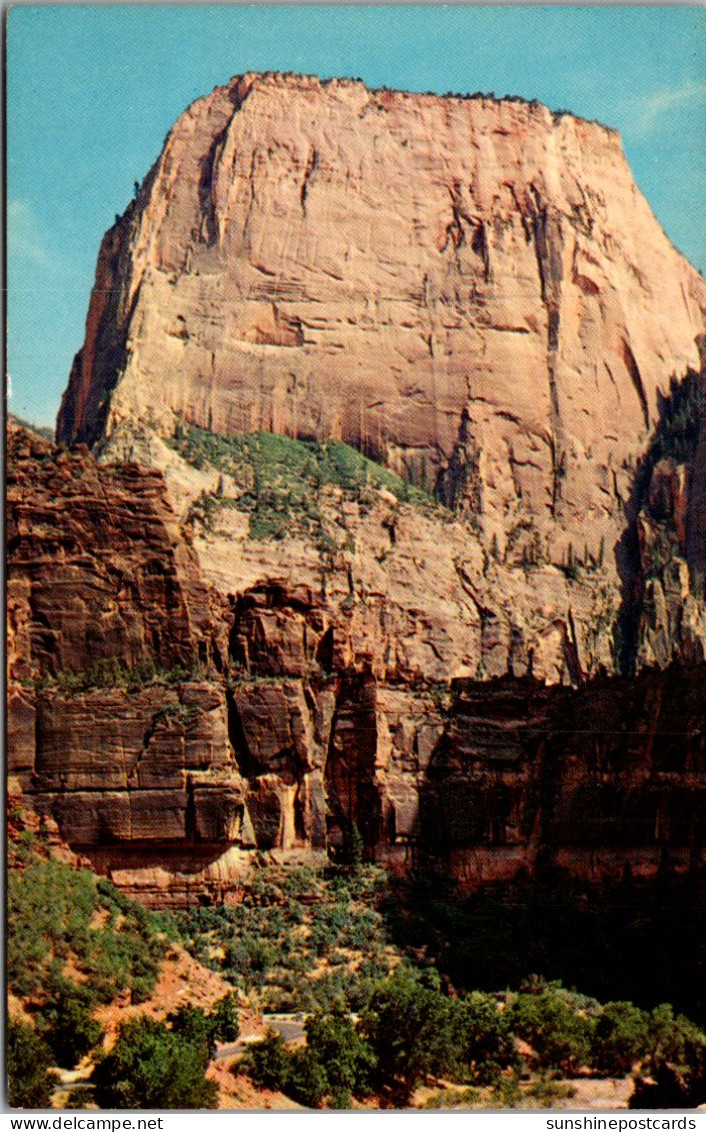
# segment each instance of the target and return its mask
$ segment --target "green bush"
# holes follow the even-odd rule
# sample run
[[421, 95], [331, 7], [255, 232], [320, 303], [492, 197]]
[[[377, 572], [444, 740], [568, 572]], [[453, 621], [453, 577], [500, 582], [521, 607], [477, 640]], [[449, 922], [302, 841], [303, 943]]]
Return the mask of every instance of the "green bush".
[[244, 1069], [249, 1072], [255, 1082], [265, 1088], [277, 1091], [284, 1091], [288, 1082], [289, 1058], [281, 1033], [269, 1028], [263, 1040], [250, 1044], [242, 1063]]
[[657, 1014], [655, 1042], [652, 1052], [643, 1065], [642, 1072], [648, 1075], [636, 1077], [634, 1092], [629, 1101], [629, 1108], [695, 1108], [706, 1104], [706, 1034], [683, 1017], [669, 1018], [671, 1008], [659, 1007], [653, 1014]]
[[598, 1071], [610, 1076], [621, 1076], [631, 1070], [633, 1066], [647, 1052], [649, 1041], [649, 1015], [631, 1003], [619, 1001], [605, 1004], [596, 1020], [593, 1041], [594, 1066]]
[[429, 1074], [439, 1075], [457, 1067], [460, 1053], [454, 1021], [454, 1003], [439, 992], [436, 972], [420, 972], [401, 965], [387, 981], [378, 985], [361, 1017], [362, 1036], [369, 1042], [375, 1056], [379, 1076], [387, 1083], [400, 1086], [407, 1098], [417, 1081]]
[[86, 1108], [87, 1104], [93, 1100], [93, 1089], [89, 1086], [78, 1086], [70, 1090], [63, 1104], [63, 1109], [76, 1110], [81, 1110]]
[[[86, 869], [77, 870], [52, 859], [45, 860], [36, 857], [23, 872], [9, 871], [7, 891], [8, 934], [7, 969], [9, 985], [20, 996], [42, 996], [47, 990], [46, 983], [52, 962], [73, 956], [87, 979], [87, 986], [96, 1001], [110, 1002], [123, 988], [131, 988], [136, 1001], [152, 992], [166, 944], [157, 918], [137, 903], [119, 895], [109, 882], [97, 879]], [[100, 925], [95, 924], [96, 913], [104, 913]]]
[[208, 1014], [203, 1008], [189, 1004], [182, 1006], [167, 1016], [167, 1021], [171, 1026], [171, 1031], [193, 1045], [207, 1047], [210, 1059], [215, 1051], [215, 1041], [234, 1042], [239, 1034], [239, 1020], [236, 1002], [233, 995], [226, 995], [217, 1002]]
[[490, 1097], [490, 1104], [495, 1107], [514, 1109], [520, 1105], [522, 1100], [522, 1094], [518, 1079], [514, 1073], [508, 1077], [502, 1077], [493, 1088]]
[[567, 1073], [575, 1072], [580, 1066], [592, 1064], [591, 1050], [593, 1033], [592, 1019], [572, 1008], [558, 987], [546, 986], [541, 989], [520, 992], [507, 1010], [508, 1024], [512, 1032], [530, 1044], [541, 1068], [555, 1068]]
[[113, 1050], [95, 1067], [92, 1078], [95, 1088], [95, 1099], [101, 1108], [166, 1109], [191, 1109], [216, 1107], [218, 1090], [216, 1083], [207, 1079], [205, 1075], [209, 1060], [209, 1046], [193, 1033], [185, 1034], [170, 1029], [163, 1023], [145, 1017], [134, 1019], [123, 1026]]
[[683, 1016], [675, 1016], [671, 1005], [663, 1004], [651, 1011], [648, 1024], [648, 1055], [641, 1068], [641, 1075], [636, 1078], [635, 1088], [629, 1102], [630, 1108], [667, 1108], [698, 1107], [706, 1102], [706, 1034]]
[[307, 1047], [288, 1051], [280, 1034], [271, 1029], [262, 1041], [251, 1044], [242, 1064], [256, 1082], [263, 1087], [280, 1091], [306, 1107], [319, 1108], [326, 1102], [330, 1108], [349, 1108], [353, 1095], [365, 1095], [370, 1091], [374, 1057], [371, 1048], [360, 1036], [346, 1011], [340, 1007], [328, 1013], [319, 1012], [306, 1019]]
[[516, 1064], [517, 1057], [513, 1040], [510, 1032], [507, 1011], [500, 1012], [495, 997], [481, 992], [473, 992], [460, 1000], [456, 1008], [456, 1022], [461, 1063], [464, 1069], [468, 1069], [471, 1079], [478, 1084], [489, 1084], [498, 1080], [502, 1069]]
[[103, 1035], [102, 1026], [92, 1018], [92, 1012], [96, 999], [89, 987], [55, 975], [51, 979], [49, 986], [49, 996], [42, 1007], [42, 1024], [43, 1034], [54, 1055], [57, 1064], [66, 1068], [72, 1068], [91, 1050], [101, 1042]]
[[319, 1108], [330, 1090], [324, 1068], [313, 1052], [307, 1048], [297, 1048], [287, 1055], [287, 1071], [282, 1091], [298, 1103], [309, 1108]]
[[218, 1000], [212, 1009], [210, 1015], [213, 1025], [213, 1035], [215, 1040], [225, 1043], [231, 1043], [236, 1041], [240, 1033], [240, 1024], [236, 996], [229, 994]]
[[118, 657], [102, 658], [89, 667], [79, 670], [63, 670], [56, 678], [45, 674], [39, 682], [39, 688], [56, 688], [71, 695], [102, 688], [126, 687], [130, 690], [136, 690], [151, 684], [177, 684], [191, 682], [201, 675], [196, 659], [190, 666], [158, 667], [150, 657], [131, 664]]
[[211, 1059], [215, 1051], [215, 1021], [209, 1017], [203, 1008], [188, 1004], [180, 1007], [175, 1012], [168, 1014], [166, 1020], [171, 1029], [171, 1033], [178, 1036], [186, 1043], [197, 1048], [204, 1048], [207, 1052], [207, 1061]]
[[576, 1095], [577, 1089], [571, 1085], [545, 1077], [536, 1080], [526, 1089], [526, 1097], [536, 1102], [536, 1107], [551, 1108]]
[[[187, 950], [247, 992], [256, 992], [262, 1009], [312, 1012], [342, 1003], [355, 1012], [365, 1008], [375, 983], [388, 974], [390, 963], [384, 949], [388, 942], [377, 904], [385, 879], [382, 869], [371, 866], [321, 869], [266, 869], [255, 873], [240, 903], [234, 907], [216, 906], [191, 910], [176, 917]], [[327, 959], [326, 969], [316, 968], [319, 956]]]
[[53, 1063], [52, 1054], [46, 1042], [25, 1022], [10, 1020], [7, 1027], [6, 1042], [6, 1068], [8, 1083], [8, 1094], [10, 1106], [14, 1108], [44, 1108], [49, 1107], [54, 1086], [58, 1081], [58, 1076], [48, 1070]]
[[321, 444], [296, 440], [283, 435], [264, 432], [226, 437], [180, 422], [170, 444], [182, 457], [197, 468], [210, 466], [233, 477], [236, 482], [249, 485], [236, 501], [202, 493], [192, 509], [191, 518], [210, 528], [214, 526], [219, 507], [236, 505], [250, 513], [250, 538], [263, 540], [278, 539], [297, 534], [307, 535], [316, 543], [323, 560], [339, 550], [339, 541], [324, 526], [319, 503], [319, 493], [328, 486], [340, 488], [351, 498], [364, 502], [366, 488], [385, 488], [400, 499], [426, 507], [436, 505], [430, 493], [409, 483], [341, 441], [331, 440]]
[[451, 1109], [473, 1107], [479, 1106], [481, 1099], [481, 1092], [476, 1088], [459, 1089], [445, 1088], [431, 1095], [424, 1103], [422, 1107], [426, 1110]]
[[359, 1034], [346, 1010], [339, 1007], [327, 1012], [319, 1012], [307, 1018], [305, 1025], [308, 1046], [323, 1069], [327, 1084], [327, 1092], [337, 1098], [336, 1107], [350, 1107], [351, 1095], [364, 1096], [372, 1090], [372, 1078], [376, 1062], [372, 1048]]

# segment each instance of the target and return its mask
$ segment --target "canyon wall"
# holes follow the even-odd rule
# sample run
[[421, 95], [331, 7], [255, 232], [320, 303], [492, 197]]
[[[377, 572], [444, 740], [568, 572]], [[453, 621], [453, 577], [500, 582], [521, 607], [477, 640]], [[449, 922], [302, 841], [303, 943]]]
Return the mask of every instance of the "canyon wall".
[[[395, 629], [393, 604], [380, 624], [380, 609], [359, 595], [338, 607], [330, 592], [299, 582], [261, 581], [228, 598], [204, 581], [194, 548], [179, 530], [160, 474], [131, 465], [99, 465], [85, 449], [59, 450], [11, 424], [8, 453], [8, 768], [36, 809], [52, 817], [74, 850], [124, 888], [159, 907], [216, 898], [234, 899], [256, 855], [312, 861], [318, 853], [344, 856], [358, 829], [369, 857], [401, 872], [421, 865], [440, 868], [467, 889], [520, 876], [543, 876], [558, 870], [589, 880], [699, 871], [704, 865], [703, 801], [706, 777], [703, 717], [706, 671], [702, 662], [647, 669], [636, 678], [576, 676], [579, 686], [539, 679], [525, 667], [451, 679], [424, 671], [424, 632], [441, 651], [448, 612], [429, 603], [418, 612], [427, 627], [415, 643], [409, 626]], [[476, 627], [487, 666], [507, 644], [498, 632]]]
[[233, 896], [258, 853], [291, 859], [345, 854], [359, 832], [368, 855], [393, 869], [440, 868], [466, 887], [562, 871], [589, 880], [702, 870], [706, 632], [706, 373], [702, 361], [706, 284], [666, 238], [632, 179], [615, 131], [530, 102], [367, 90], [361, 82], [251, 73], [234, 79], [184, 111], [134, 200], [103, 239], [85, 330], [57, 421], [57, 449], [12, 426], [8, 459], [10, 769], [37, 808], [54, 816], [65, 839], [117, 882], [156, 905]]

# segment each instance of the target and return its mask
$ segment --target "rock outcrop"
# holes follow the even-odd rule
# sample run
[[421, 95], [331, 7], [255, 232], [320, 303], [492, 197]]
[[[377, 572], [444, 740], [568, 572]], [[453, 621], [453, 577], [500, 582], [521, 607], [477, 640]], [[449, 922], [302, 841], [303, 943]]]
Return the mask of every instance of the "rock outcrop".
[[248, 73], [194, 103], [178, 120], [136, 200], [103, 240], [82, 352], [76, 360], [58, 420], [58, 439], [104, 446], [142, 420], [169, 437], [179, 417], [224, 435], [266, 430], [306, 439], [341, 438], [392, 469], [473, 512], [486, 545], [494, 538], [501, 553], [528, 527], [540, 555], [558, 564], [585, 545], [593, 557], [618, 539], [633, 477], [671, 378], [698, 364], [695, 337], [704, 330], [705, 284], [670, 244], [633, 181], [615, 131], [519, 101], [369, 91], [359, 82]]
[[[436, 678], [419, 639], [400, 631], [396, 660], [385, 654], [384, 616], [377, 636], [367, 628], [366, 602], [358, 596], [338, 608], [324, 589], [264, 580], [228, 601], [204, 583], [194, 551], [181, 537], [158, 472], [98, 464], [86, 450], [61, 451], [11, 426], [8, 452], [9, 770], [34, 806], [93, 867], [151, 904], [176, 906], [201, 899], [234, 897], [257, 852], [306, 859], [313, 853], [344, 853], [357, 828], [370, 856], [402, 872], [421, 863], [443, 868], [467, 887], [560, 869], [588, 880], [700, 870], [704, 863], [703, 797], [706, 784], [703, 723], [704, 664], [647, 671], [638, 677], [583, 679], [581, 688], [537, 678], [525, 667], [508, 676], [505, 663], [477, 678]], [[496, 626], [488, 635], [487, 665], [505, 644]], [[420, 604], [419, 620], [428, 627], [437, 615]], [[659, 463], [650, 483], [662, 483]]]
[[86, 450], [61, 451], [10, 423], [8, 436], [7, 515], [8, 583], [8, 770], [40, 811], [54, 816], [65, 839], [88, 854], [106, 845], [116, 848], [142, 846], [142, 865], [152, 852], [171, 860], [170, 873], [188, 852], [187, 872], [198, 874], [200, 865], [222, 855], [231, 845], [252, 844], [244, 806], [245, 789], [227, 739], [225, 691], [207, 679], [220, 661], [208, 595], [194, 554], [181, 537], [159, 473], [134, 466], [100, 468]]
[[615, 132], [532, 103], [369, 91], [358, 82], [247, 74], [195, 103], [180, 117], [136, 199], [103, 240], [86, 331], [58, 417], [59, 450], [13, 430], [8, 463], [10, 766], [35, 804], [95, 866], [154, 904], [232, 893], [256, 852], [275, 854], [343, 853], [360, 832], [368, 855], [402, 871], [422, 862], [443, 867], [467, 887], [560, 869], [591, 880], [703, 869], [705, 760], [701, 722], [706, 654], [706, 509], [703, 340], [706, 284], [668, 242], [630, 176]]

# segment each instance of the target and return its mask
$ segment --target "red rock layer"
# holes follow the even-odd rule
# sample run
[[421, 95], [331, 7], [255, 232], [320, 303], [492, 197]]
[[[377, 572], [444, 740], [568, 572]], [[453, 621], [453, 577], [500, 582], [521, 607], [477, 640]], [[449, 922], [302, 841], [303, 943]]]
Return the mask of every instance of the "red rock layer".
[[[357, 826], [372, 857], [402, 871], [423, 860], [435, 861], [467, 887], [558, 869], [597, 882], [629, 872], [646, 878], [669, 867], [682, 874], [704, 867], [706, 751], [702, 722], [706, 688], [703, 664], [646, 671], [633, 681], [603, 677], [576, 688], [549, 686], [529, 676], [440, 682], [423, 674], [392, 682], [374, 671], [371, 655], [351, 648], [352, 636], [331, 620], [324, 595], [296, 586], [259, 584], [227, 607], [204, 587], [192, 552], [179, 535], [158, 474], [134, 467], [100, 467], [86, 451], [63, 452], [11, 425], [8, 448], [8, 768], [36, 809], [57, 823], [62, 837], [98, 870], [154, 906], [177, 906], [203, 898], [233, 899], [256, 849], [287, 856], [341, 851]], [[651, 480], [652, 508], [662, 521], [682, 512], [674, 470], [658, 463]], [[642, 648], [656, 648], [659, 635], [645, 631]]]

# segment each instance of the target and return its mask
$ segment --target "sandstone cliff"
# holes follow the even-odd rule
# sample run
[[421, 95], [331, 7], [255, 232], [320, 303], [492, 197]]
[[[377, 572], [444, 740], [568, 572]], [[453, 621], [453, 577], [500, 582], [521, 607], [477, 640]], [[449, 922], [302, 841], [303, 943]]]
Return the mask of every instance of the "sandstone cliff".
[[[608, 678], [586, 681], [580, 691], [537, 679], [529, 672], [452, 680], [436, 677], [424, 641], [441, 616], [418, 600], [417, 623], [367, 630], [367, 600], [352, 592], [336, 611], [325, 588], [264, 577], [228, 601], [204, 583], [194, 551], [180, 535], [159, 474], [133, 466], [100, 466], [85, 450], [61, 451], [11, 426], [8, 456], [9, 768], [37, 809], [56, 820], [63, 837], [97, 869], [149, 902], [161, 905], [235, 895], [255, 850], [279, 855], [340, 851], [357, 826], [371, 856], [403, 871], [420, 862], [441, 864], [467, 887], [560, 869], [587, 879], [701, 870], [704, 862], [702, 807], [706, 765], [703, 730], [704, 665], [647, 672], [635, 680]], [[388, 488], [370, 488], [369, 521], [391, 506]]]
[[249, 73], [196, 102], [179, 118], [135, 202], [103, 240], [82, 352], [77, 357], [58, 421], [59, 439], [104, 445], [140, 420], [171, 436], [178, 417], [223, 434], [268, 430], [306, 439], [341, 438], [406, 477], [473, 511], [487, 546], [494, 538], [502, 554], [529, 527], [537, 552], [559, 565], [576, 546], [597, 558], [601, 544], [613, 546], [622, 528], [624, 503], [671, 377], [698, 363], [694, 338], [703, 331], [706, 290], [702, 279], [671, 246], [635, 185], [614, 131], [531, 103], [369, 91], [359, 82]]
[[219, 661], [207, 595], [194, 554], [181, 538], [159, 474], [133, 465], [101, 469], [85, 450], [61, 451], [9, 422], [7, 458], [8, 770], [41, 811], [53, 815], [65, 839], [78, 848], [139, 845], [155, 879], [160, 863], [151, 856], [155, 848], [168, 857], [190, 845], [190, 872], [223, 853], [229, 844], [249, 840], [242, 783], [227, 739], [224, 690], [207, 679]]
[[17, 432], [9, 464], [11, 765], [35, 800], [96, 865], [153, 902], [231, 891], [256, 850], [279, 854], [341, 851], [357, 826], [371, 855], [401, 870], [424, 858], [442, 863], [467, 886], [560, 868], [590, 879], [703, 867], [703, 675], [706, 656], [705, 371], [701, 362], [706, 284], [670, 244], [633, 182], [615, 132], [532, 103], [370, 91], [357, 82], [246, 74], [195, 103], [178, 120], [136, 199], [103, 240], [86, 331], [58, 417], [59, 442], [93, 446], [64, 452]]

